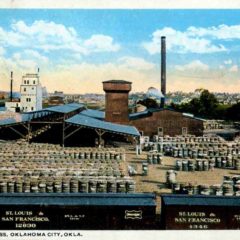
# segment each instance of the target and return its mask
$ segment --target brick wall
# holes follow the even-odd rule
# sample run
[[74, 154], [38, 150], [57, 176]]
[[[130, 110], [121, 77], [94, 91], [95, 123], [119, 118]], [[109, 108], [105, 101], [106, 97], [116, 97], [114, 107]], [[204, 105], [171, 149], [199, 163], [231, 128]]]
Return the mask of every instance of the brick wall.
[[169, 110], [161, 110], [163, 111], [153, 112], [152, 115], [147, 117], [141, 118], [134, 120], [130, 120], [130, 124], [136, 127], [139, 131], [143, 131], [143, 134], [149, 136], [157, 135], [158, 133], [158, 128], [161, 127], [163, 128], [163, 134], [171, 136], [180, 135], [182, 134], [182, 129], [183, 127], [187, 128], [187, 134], [191, 134], [194, 135], [199, 136], [203, 135], [203, 121], [198, 120], [190, 117], [183, 116], [182, 113], [177, 112]]

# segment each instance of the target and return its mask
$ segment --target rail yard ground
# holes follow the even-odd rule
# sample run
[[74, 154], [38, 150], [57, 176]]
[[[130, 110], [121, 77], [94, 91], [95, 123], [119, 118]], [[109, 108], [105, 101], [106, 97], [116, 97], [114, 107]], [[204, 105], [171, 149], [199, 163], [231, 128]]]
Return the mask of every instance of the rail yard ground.
[[[136, 182], [136, 192], [152, 192], [156, 193], [157, 197], [157, 213], [160, 214], [160, 194], [167, 193], [172, 193], [171, 189], [167, 188], [166, 184], [166, 172], [171, 169], [175, 170], [175, 163], [178, 158], [163, 156], [163, 164], [154, 164], [148, 165], [148, 176], [142, 176], [142, 162], [147, 160], [147, 152], [143, 151], [141, 155], [137, 156], [136, 155], [135, 151], [126, 151], [126, 165], [135, 165], [138, 173], [133, 178]], [[176, 181], [180, 183], [190, 183], [194, 185], [200, 185], [204, 184], [209, 185], [222, 184], [224, 175], [228, 175], [232, 176], [240, 174], [240, 170], [214, 168], [214, 170], [204, 171], [195, 171], [191, 172], [177, 171]]]

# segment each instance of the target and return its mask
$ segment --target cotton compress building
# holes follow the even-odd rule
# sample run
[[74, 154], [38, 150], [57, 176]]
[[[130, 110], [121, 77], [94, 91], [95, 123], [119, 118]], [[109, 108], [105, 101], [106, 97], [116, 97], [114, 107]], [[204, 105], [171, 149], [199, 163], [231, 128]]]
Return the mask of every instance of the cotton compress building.
[[180, 135], [185, 135], [187, 134], [199, 136], [203, 135], [203, 120], [197, 118], [192, 115], [179, 112], [164, 107], [165, 103], [166, 87], [166, 39], [164, 35], [161, 38], [161, 83], [160, 81], [161, 91], [159, 92], [160, 100], [160, 107], [152, 109], [146, 109], [145, 111], [129, 114], [128, 101], [128, 95], [131, 90], [132, 83], [127, 81], [121, 80], [112, 80], [103, 82], [103, 89], [106, 94], [105, 101], [105, 120], [114, 123], [123, 124], [135, 126], [141, 134], [146, 136], [161, 135], [159, 136], [167, 135], [171, 136]]
[[106, 93], [106, 97], [105, 99], [106, 103], [105, 116], [105, 121], [135, 126], [143, 135], [149, 136], [158, 135], [167, 135], [171, 136], [180, 135], [184, 135], [189, 134], [198, 136], [203, 135], [203, 120], [197, 118], [190, 114], [181, 113], [167, 108], [160, 108], [148, 109], [142, 112], [134, 113], [129, 115], [128, 106], [128, 95], [131, 90], [131, 82], [126, 81], [122, 80], [112, 80], [108, 81], [103, 81], [103, 88]]
[[187, 135], [187, 134], [199, 136], [203, 135], [203, 120], [196, 118], [192, 115], [178, 112], [173, 110], [164, 108], [165, 109], [149, 109], [143, 112], [131, 114], [129, 116], [129, 123], [137, 128], [143, 136], [144, 135], [150, 136], [157, 135], [161, 136], [166, 135], [172, 136], [181, 135]]

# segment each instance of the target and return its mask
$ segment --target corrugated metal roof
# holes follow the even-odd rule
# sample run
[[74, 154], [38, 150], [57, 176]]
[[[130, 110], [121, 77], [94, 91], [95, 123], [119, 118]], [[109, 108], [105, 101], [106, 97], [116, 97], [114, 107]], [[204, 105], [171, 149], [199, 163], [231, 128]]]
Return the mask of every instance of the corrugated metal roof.
[[14, 117], [7, 118], [0, 120], [0, 126], [16, 124], [27, 122], [33, 119], [45, 116], [51, 114], [50, 112], [43, 110], [38, 110], [40, 111], [29, 112], [20, 114], [20, 113], [18, 114]]
[[139, 118], [146, 117], [151, 115], [151, 113], [157, 112], [164, 111], [166, 110], [175, 112], [180, 113], [184, 116], [183, 117], [193, 118], [193, 119], [201, 121], [204, 121], [204, 119], [198, 118], [193, 115], [194, 114], [183, 113], [170, 108], [149, 108], [146, 110], [141, 112], [135, 113], [130, 114], [129, 116], [131, 120], [135, 120]]
[[162, 200], [165, 205], [180, 205], [197, 206], [201, 205], [206, 206], [206, 205], [211, 206], [240, 206], [240, 198], [238, 197], [224, 196], [203, 196], [199, 195], [195, 196], [183, 195], [176, 195], [170, 194], [172, 195], [162, 195]]
[[44, 194], [44, 193], [39, 194], [25, 193], [24, 194], [20, 193], [13, 194], [0, 194], [0, 205], [43, 205], [47, 204], [67, 206], [85, 205], [108, 206], [108, 205], [113, 206], [113, 205], [118, 206], [156, 206], [155, 199], [155, 194], [121, 194], [117, 193], [113, 194], [109, 193], [105, 194], [98, 193], [94, 194], [88, 194], [74, 193], [70, 194], [58, 193], [57, 194], [53, 193]]
[[45, 110], [55, 112], [62, 113], [66, 114], [64, 113], [69, 113], [77, 110], [85, 106], [82, 104], [75, 103], [71, 103], [69, 104], [62, 105], [50, 107], [43, 109]]
[[93, 118], [79, 114], [78, 114], [66, 120], [65, 122], [73, 124], [85, 126], [86, 127], [100, 129], [105, 130], [111, 132], [124, 134], [136, 136], [140, 136], [139, 132], [138, 131], [135, 127], [127, 125], [124, 125], [107, 122]]
[[202, 118], [196, 117], [194, 115], [194, 119], [202, 121], [207, 121], [207, 120]]
[[20, 114], [15, 118], [13, 117], [0, 120], [0, 126], [2, 126], [16, 124], [29, 121], [30, 117], [27, 115]]
[[194, 114], [188, 113], [183, 113], [183, 117], [184, 116], [198, 120], [203, 121], [207, 121], [205, 119], [194, 116]]
[[67, 103], [69, 104], [64, 104], [70, 107], [82, 107], [85, 105], [81, 103]]
[[137, 119], [144, 117], [146, 117], [152, 114], [147, 110], [145, 110], [145, 111], [133, 113], [131, 114], [129, 114], [129, 118], [132, 120]]
[[[8, 118], [0, 120], [0, 126], [8, 125], [17, 123], [16, 119], [14, 118]], [[23, 121], [18, 121], [21, 122]]]
[[104, 119], [105, 117], [105, 112], [97, 110], [90, 109], [87, 109], [82, 111], [81, 110], [80, 114], [83, 115], [99, 119]]
[[192, 117], [194, 117], [194, 115], [189, 113], [183, 113], [183, 116]]
[[54, 114], [53, 113], [46, 110], [38, 110], [40, 111], [35, 111], [23, 113], [21, 114], [24, 115], [28, 116], [29, 120], [31, 120], [37, 118], [43, 117], [50, 114]]

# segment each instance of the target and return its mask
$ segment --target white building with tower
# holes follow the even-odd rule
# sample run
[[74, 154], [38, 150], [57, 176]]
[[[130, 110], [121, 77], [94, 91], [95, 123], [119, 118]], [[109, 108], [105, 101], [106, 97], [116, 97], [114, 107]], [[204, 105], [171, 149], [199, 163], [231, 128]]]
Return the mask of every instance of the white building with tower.
[[39, 80], [39, 75], [37, 74], [27, 74], [22, 77], [22, 83], [20, 87], [21, 98], [20, 103], [21, 101], [21, 111], [26, 112], [28, 112], [40, 110], [42, 109], [42, 87]]
[[[15, 111], [28, 112], [40, 110], [42, 109], [42, 87], [40, 83], [39, 76], [39, 72], [36, 74], [30, 74], [28, 73], [22, 77], [22, 83], [20, 86], [20, 93], [21, 95], [20, 102], [13, 101], [12, 98], [10, 102], [6, 102], [5, 106], [7, 111], [10, 111], [17, 112]], [[11, 89], [11, 96], [12, 96], [12, 87]], [[11, 82], [12, 80], [12, 74], [11, 76]]]

